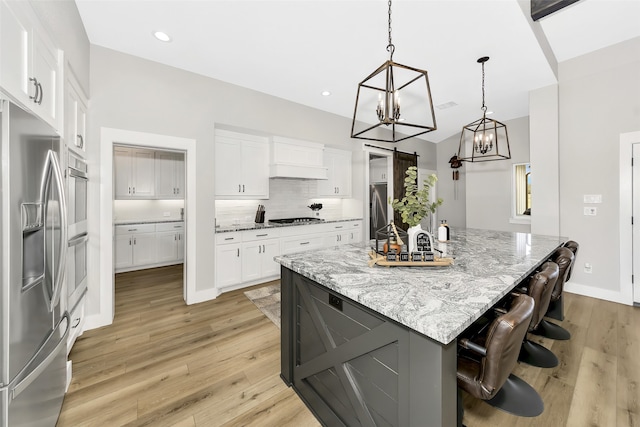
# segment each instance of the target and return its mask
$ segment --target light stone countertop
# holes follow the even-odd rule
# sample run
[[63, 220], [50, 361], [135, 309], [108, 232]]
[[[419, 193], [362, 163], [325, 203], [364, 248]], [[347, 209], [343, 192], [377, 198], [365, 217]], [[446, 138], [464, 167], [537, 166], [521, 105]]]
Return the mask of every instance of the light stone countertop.
[[342, 219], [327, 219], [322, 221], [305, 223], [294, 223], [282, 224], [270, 223], [266, 220], [264, 224], [250, 223], [246, 223], [235, 225], [215, 227], [215, 233], [219, 233], [249, 230], [273, 228], [314, 225], [320, 224], [351, 221], [360, 221], [364, 218], [344, 218]]
[[150, 219], [148, 220], [118, 220], [114, 221], [114, 225], [127, 225], [146, 224], [165, 223], [180, 222], [184, 222], [183, 220], [171, 219], [172, 220], [162, 219]]
[[449, 343], [545, 261], [551, 253], [567, 239], [560, 237], [545, 236], [523, 233], [451, 228], [451, 240], [447, 245], [448, 253], [455, 258], [454, 265], [447, 267], [369, 267], [369, 245], [347, 245], [333, 248], [274, 257], [280, 264], [312, 280], [397, 322], [445, 345]]

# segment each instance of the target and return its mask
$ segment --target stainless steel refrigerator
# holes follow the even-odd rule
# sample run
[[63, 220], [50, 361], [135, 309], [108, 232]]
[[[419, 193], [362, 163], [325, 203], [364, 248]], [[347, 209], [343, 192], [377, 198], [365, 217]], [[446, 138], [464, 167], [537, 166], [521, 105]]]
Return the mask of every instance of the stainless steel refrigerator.
[[0, 161], [2, 165], [0, 201], [1, 218], [0, 275], [1, 279], [0, 302], [0, 427], [54, 427], [57, 421], [64, 396], [66, 381], [66, 341], [69, 330], [69, 317], [61, 301], [64, 280], [67, 248], [67, 224], [63, 177], [59, 162], [61, 141], [54, 131], [41, 120], [8, 101], [0, 100], [1, 142]]
[[385, 183], [370, 184], [370, 238], [375, 240], [375, 232], [389, 223], [388, 220], [387, 208], [388, 204], [387, 195], [387, 184]]

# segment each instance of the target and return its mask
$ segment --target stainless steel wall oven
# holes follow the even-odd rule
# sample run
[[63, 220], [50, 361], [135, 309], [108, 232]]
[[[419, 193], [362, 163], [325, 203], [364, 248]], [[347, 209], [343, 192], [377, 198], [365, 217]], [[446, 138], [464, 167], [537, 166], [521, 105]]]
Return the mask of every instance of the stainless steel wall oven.
[[67, 259], [67, 287], [69, 307], [70, 310], [82, 296], [87, 287], [87, 243], [88, 239], [87, 228], [87, 191], [88, 183], [86, 162], [70, 151], [68, 159], [67, 177], [68, 195], [68, 233], [69, 237]]

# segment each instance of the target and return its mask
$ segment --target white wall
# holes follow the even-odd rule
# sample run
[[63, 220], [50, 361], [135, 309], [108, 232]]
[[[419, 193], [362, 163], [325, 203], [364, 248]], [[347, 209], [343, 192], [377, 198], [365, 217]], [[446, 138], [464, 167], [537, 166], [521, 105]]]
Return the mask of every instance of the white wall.
[[451, 169], [449, 159], [458, 152], [460, 134], [457, 134], [444, 140], [437, 144], [437, 174], [438, 178], [437, 189], [437, 196], [443, 199], [443, 203], [438, 209], [437, 218], [447, 220], [447, 224], [452, 227], [466, 227], [466, 170], [465, 166], [457, 169], [459, 173], [459, 180], [454, 181], [452, 172], [456, 169]]
[[560, 235], [559, 201], [559, 122], [558, 85], [553, 85], [530, 92], [529, 100], [530, 110], [530, 159], [532, 174], [532, 201], [531, 232], [535, 234], [551, 235], [555, 236]]
[[[100, 131], [102, 127], [196, 139], [197, 155], [195, 165], [197, 176], [196, 194], [188, 194], [196, 200], [195, 225], [198, 235], [195, 253], [197, 258], [195, 275], [199, 292], [214, 288], [214, 222], [215, 212], [214, 189], [214, 131], [217, 122], [236, 129], [243, 129], [319, 142], [332, 146], [354, 150], [353, 200], [343, 202], [343, 210], [362, 215], [363, 185], [363, 169], [359, 162], [361, 145], [349, 138], [351, 123], [349, 119], [316, 110], [278, 98], [97, 46], [91, 46], [91, 87], [89, 139], [95, 143], [88, 150], [90, 164], [100, 165], [102, 161], [99, 147]], [[100, 219], [100, 188], [112, 180], [112, 175], [90, 175], [90, 216]], [[94, 277], [99, 270], [100, 260], [90, 254], [89, 300], [87, 305], [90, 315], [101, 309], [100, 293], [91, 285], [101, 282]], [[113, 238], [96, 230], [96, 244]]]
[[[502, 122], [507, 126], [511, 156], [511, 160], [504, 160], [474, 163], [463, 162], [466, 178], [466, 225], [470, 228], [476, 228], [507, 231], [530, 232], [530, 224], [510, 224], [512, 196], [512, 169], [514, 163], [523, 163], [529, 161], [529, 133], [528, 116]], [[532, 192], [537, 191], [532, 183]], [[531, 211], [535, 211], [534, 205]]]
[[[620, 134], [640, 130], [640, 37], [561, 63], [559, 68], [560, 160], [560, 234], [577, 241], [581, 245], [577, 260], [568, 288], [588, 295], [630, 303], [625, 289], [621, 289], [618, 260], [622, 257], [631, 257], [630, 252], [621, 253], [618, 232], [620, 221], [619, 170]], [[602, 194], [603, 203], [596, 205], [585, 205], [582, 196], [587, 194]], [[584, 206], [597, 206], [597, 216], [583, 216]], [[584, 272], [584, 266], [587, 262], [593, 265], [593, 271], [590, 275]]]

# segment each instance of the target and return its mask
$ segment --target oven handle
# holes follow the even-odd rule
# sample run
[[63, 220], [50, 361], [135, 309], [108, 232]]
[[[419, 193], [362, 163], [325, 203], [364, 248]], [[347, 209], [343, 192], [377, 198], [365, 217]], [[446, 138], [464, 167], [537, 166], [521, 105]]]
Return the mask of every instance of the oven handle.
[[78, 178], [86, 180], [88, 180], [88, 177], [86, 172], [75, 168], [71, 166], [68, 166], [69, 176], [71, 177]]
[[68, 247], [72, 247], [85, 242], [88, 240], [88, 236], [87, 232], [84, 232], [74, 237], [68, 241]]

